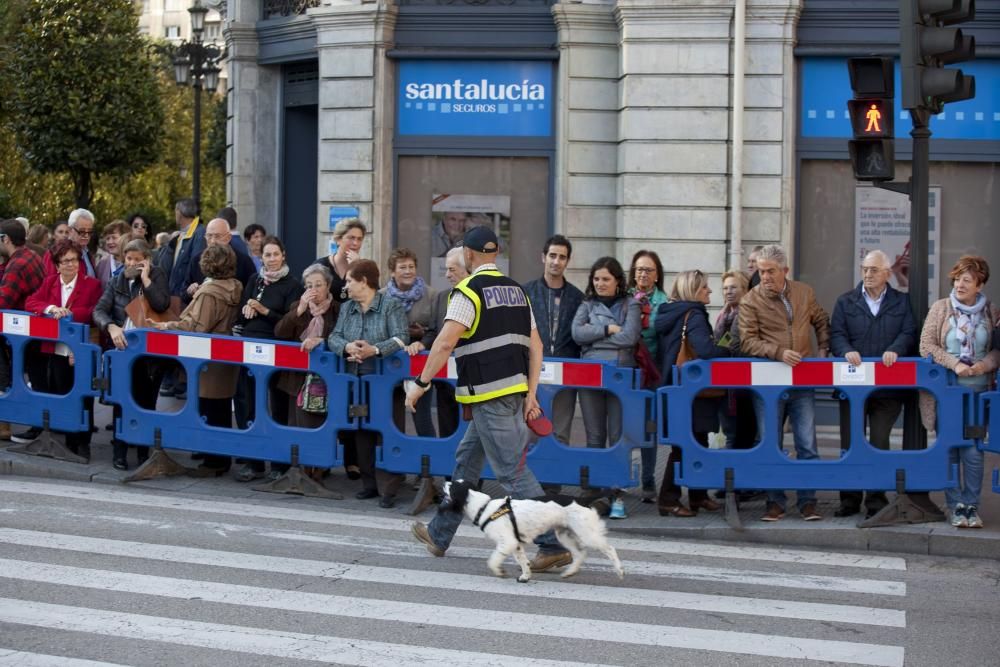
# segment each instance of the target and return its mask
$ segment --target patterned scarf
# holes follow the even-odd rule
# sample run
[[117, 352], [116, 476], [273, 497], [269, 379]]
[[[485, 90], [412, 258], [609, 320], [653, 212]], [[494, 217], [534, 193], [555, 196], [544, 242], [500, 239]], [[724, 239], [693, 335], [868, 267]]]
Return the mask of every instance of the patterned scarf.
[[730, 330], [734, 321], [738, 315], [739, 303], [735, 304], [727, 304], [718, 315], [714, 327], [714, 336], [717, 341], [722, 339], [726, 332]]
[[262, 265], [259, 270], [259, 274], [263, 281], [265, 286], [278, 281], [287, 276], [289, 272], [289, 268], [287, 264], [283, 264], [277, 271], [269, 271]]
[[308, 305], [312, 318], [308, 325], [301, 335], [300, 340], [304, 341], [310, 338], [317, 337], [323, 337], [324, 323], [324, 315], [329, 309], [333, 301], [331, 294], [326, 299], [318, 304], [310, 301]]
[[960, 361], [967, 365], [975, 364], [975, 331], [982, 319], [982, 314], [987, 302], [985, 295], [981, 293], [978, 294], [975, 304], [971, 306], [964, 305], [957, 299], [953, 290], [950, 295], [950, 299], [956, 324], [956, 338], [960, 344]]
[[409, 313], [413, 305], [424, 297], [426, 292], [426, 285], [424, 280], [418, 276], [415, 280], [413, 285], [407, 290], [401, 290], [397, 285], [394, 279], [390, 280], [387, 287], [387, 291], [388, 295], [401, 301], [406, 312]]

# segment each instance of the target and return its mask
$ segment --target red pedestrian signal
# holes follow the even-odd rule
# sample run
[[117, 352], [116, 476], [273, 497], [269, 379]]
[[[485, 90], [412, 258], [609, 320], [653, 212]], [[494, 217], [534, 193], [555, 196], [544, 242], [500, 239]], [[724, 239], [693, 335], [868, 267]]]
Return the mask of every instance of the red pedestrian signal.
[[893, 104], [894, 88], [893, 73], [894, 64], [891, 58], [868, 57], [849, 59], [848, 64], [854, 99], [847, 101], [852, 128], [853, 139], [849, 143], [849, 151], [856, 179], [868, 181], [888, 181], [894, 178], [894, 109]]

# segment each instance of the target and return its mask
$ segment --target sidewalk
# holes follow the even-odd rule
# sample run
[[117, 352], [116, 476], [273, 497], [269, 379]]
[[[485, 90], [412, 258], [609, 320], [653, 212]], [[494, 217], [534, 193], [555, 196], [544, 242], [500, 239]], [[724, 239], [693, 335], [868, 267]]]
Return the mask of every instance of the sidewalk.
[[[642, 503], [637, 489], [631, 489], [626, 498], [628, 519], [608, 522], [609, 530], [614, 533], [685, 539], [797, 546], [815, 549], [838, 549], [860, 551], [881, 551], [941, 556], [1000, 559], [1000, 495], [992, 492], [992, 470], [1000, 466], [1000, 456], [987, 454], [981, 513], [986, 526], [983, 530], [958, 530], [943, 522], [868, 529], [857, 529], [856, 524], [864, 515], [847, 518], [834, 518], [838, 502], [836, 492], [819, 492], [819, 509], [825, 519], [817, 522], [802, 522], [791, 502], [785, 519], [769, 524], [758, 521], [764, 510], [764, 500], [742, 504], [740, 515], [745, 530], [737, 531], [727, 525], [721, 513], [701, 513], [695, 518], [659, 517], [655, 504]], [[134, 470], [134, 451], [129, 452], [130, 472], [120, 472], [111, 467], [110, 433], [102, 427], [110, 420], [111, 412], [107, 406], [97, 406], [96, 422], [101, 430], [93, 436], [91, 464], [84, 465], [10, 452], [13, 443], [0, 442], [0, 474], [118, 484]], [[248, 484], [238, 483], [228, 475], [220, 478], [174, 477], [131, 483], [141, 488], [229, 497], [242, 496], [264, 499], [269, 496], [252, 490], [260, 481]], [[413, 495], [412, 485], [404, 485], [395, 509], [380, 509], [375, 500], [359, 501], [354, 498], [360, 482], [348, 480], [341, 469], [335, 469], [325, 481], [327, 487], [344, 495], [344, 500], [298, 499], [311, 505], [358, 512], [369, 512], [403, 517]], [[196, 466], [184, 452], [169, 452], [181, 463]], [[484, 489], [495, 496], [502, 495], [499, 486], [491, 482]], [[662, 452], [658, 458], [660, 478], [666, 457]], [[943, 505], [943, 493], [934, 493], [931, 498]], [[833, 448], [834, 443], [821, 442], [821, 449]], [[432, 514], [432, 508], [420, 515], [426, 521]], [[579, 489], [564, 486], [564, 492], [572, 494]]]

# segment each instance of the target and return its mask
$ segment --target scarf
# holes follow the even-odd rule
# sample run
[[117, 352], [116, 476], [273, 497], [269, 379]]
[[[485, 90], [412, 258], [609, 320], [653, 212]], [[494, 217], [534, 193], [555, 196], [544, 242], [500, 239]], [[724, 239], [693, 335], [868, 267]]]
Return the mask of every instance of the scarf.
[[309, 338], [318, 337], [323, 337], [324, 327], [324, 315], [329, 309], [333, 301], [331, 294], [324, 301], [318, 304], [311, 302], [308, 305], [310, 314], [313, 316], [306, 328], [300, 336], [300, 340], [304, 341]]
[[734, 321], [738, 314], [738, 303], [733, 305], [727, 304], [719, 314], [714, 327], [714, 336], [716, 340], [721, 340], [725, 333], [730, 330]]
[[653, 290], [648, 293], [642, 291], [637, 288], [633, 288], [632, 295], [635, 300], [640, 304], [641, 320], [641, 327], [644, 331], [649, 328], [649, 323], [652, 306], [650, 300]]
[[424, 297], [426, 292], [426, 285], [422, 277], [417, 276], [413, 285], [407, 290], [401, 290], [396, 284], [394, 279], [390, 280], [387, 287], [387, 293], [392, 297], [402, 302], [405, 312], [409, 313], [413, 305]]
[[975, 364], [975, 331], [982, 320], [982, 314], [987, 302], [985, 295], [981, 293], [977, 295], [976, 303], [971, 306], [964, 305], [956, 298], [954, 290], [951, 291], [950, 298], [955, 320], [956, 338], [960, 344], [960, 361], [967, 365]]
[[289, 272], [289, 268], [287, 264], [283, 264], [277, 271], [269, 271], [262, 265], [259, 270], [259, 274], [262, 279], [265, 286], [269, 285], [282, 279], [287, 276]]

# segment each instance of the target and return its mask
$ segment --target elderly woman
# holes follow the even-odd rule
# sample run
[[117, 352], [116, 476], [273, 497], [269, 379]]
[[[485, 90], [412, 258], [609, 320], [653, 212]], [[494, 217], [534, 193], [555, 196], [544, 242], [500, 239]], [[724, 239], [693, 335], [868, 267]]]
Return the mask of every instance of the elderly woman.
[[[726, 447], [730, 449], [747, 449], [753, 447], [757, 432], [756, 419], [750, 393], [744, 390], [729, 390], [725, 399], [721, 401], [719, 417], [726, 442]], [[724, 306], [716, 318], [713, 334], [716, 342], [721, 346], [729, 348], [733, 356], [738, 356], [740, 352], [738, 318], [739, 302], [749, 289], [749, 279], [744, 271], [730, 270], [722, 274]]]
[[[249, 338], [275, 339], [275, 327], [303, 294], [302, 285], [295, 276], [290, 275], [284, 245], [277, 237], [269, 236], [264, 239], [262, 247], [262, 265], [255, 279], [248, 281], [243, 290], [239, 316], [233, 328], [233, 334]], [[255, 416], [255, 400], [253, 383], [248, 372], [244, 367], [241, 371], [234, 401], [235, 418], [238, 428], [246, 429]], [[280, 395], [270, 392], [270, 412], [274, 421], [280, 424], [289, 424], [288, 402]], [[252, 461], [244, 464], [236, 473], [236, 480], [246, 482], [265, 476], [265, 463], [261, 461]]]
[[[577, 311], [572, 324], [573, 339], [581, 346], [581, 358], [614, 362], [618, 366], [630, 368], [635, 367], [634, 349], [641, 335], [641, 304], [628, 296], [625, 274], [619, 262], [611, 257], [602, 257], [595, 262], [591, 269], [584, 299]], [[600, 448], [617, 444], [622, 435], [622, 413], [620, 401], [601, 390], [580, 390], [579, 397], [588, 447]]]
[[[90, 324], [94, 308], [101, 295], [101, 285], [97, 280], [79, 272], [80, 251], [76, 243], [70, 240], [65, 240], [56, 244], [51, 251], [51, 258], [57, 270], [55, 274], [46, 276], [38, 290], [25, 300], [25, 309], [30, 312], [59, 319], [66, 318], [81, 324]], [[42, 342], [39, 347], [40, 355], [30, 362], [38, 368], [28, 369], [36, 390], [56, 394], [67, 394], [72, 389], [73, 379], [72, 366], [74, 362], [72, 354], [65, 346], [58, 343]], [[89, 460], [90, 452], [91, 428], [83, 432], [66, 434], [65, 441], [69, 450]], [[87, 397], [84, 408], [89, 414], [92, 427], [93, 419], [93, 399]], [[38, 383], [34, 382], [34, 378], [44, 378]]]
[[[122, 350], [127, 347], [125, 331], [147, 325], [144, 321], [136, 324], [127, 316], [126, 307], [135, 299], [143, 295], [149, 308], [158, 313], [164, 313], [171, 305], [167, 278], [161, 269], [152, 265], [151, 250], [144, 240], [137, 239], [128, 242], [124, 248], [124, 269], [108, 283], [93, 312], [93, 324], [105, 335], [105, 339], [116, 349]], [[131, 379], [132, 395], [136, 403], [143, 409], [155, 411], [159, 386], [165, 370], [163, 362], [153, 357], [142, 357], [133, 364]], [[127, 443], [113, 438], [112, 465], [119, 470], [127, 470]], [[148, 458], [148, 447], [140, 445], [137, 449], [137, 464], [141, 465]], [[115, 407], [116, 416], [121, 408]]]
[[[1000, 310], [987, 300], [983, 290], [989, 278], [989, 266], [983, 257], [966, 255], [961, 257], [949, 273], [953, 287], [949, 296], [934, 303], [929, 310], [920, 337], [919, 352], [922, 357], [931, 355], [934, 362], [955, 372], [959, 384], [980, 392], [989, 389], [993, 382], [993, 373], [1000, 365], [1000, 351], [991, 349], [994, 330], [1000, 316]], [[960, 528], [983, 528], [983, 523], [978, 513], [984, 467], [984, 454], [977, 447], [971, 446], [952, 451], [959, 467], [961, 480], [956, 487], [944, 491], [952, 526]], [[929, 430], [936, 430], [936, 411], [932, 396], [921, 393], [920, 407], [923, 424]]]
[[123, 256], [123, 248], [131, 238], [131, 228], [125, 221], [115, 220], [104, 227], [101, 238], [101, 243], [105, 253], [103, 257], [99, 260], [95, 270], [103, 290], [113, 278], [117, 276], [124, 269]]
[[[670, 295], [671, 302], [660, 306], [655, 321], [663, 367], [663, 384], [672, 384], [671, 367], [675, 364], [683, 342], [687, 343], [698, 359], [708, 359], [730, 356], [729, 348], [717, 346], [705, 307], [710, 303], [711, 292], [706, 274], [698, 270], [680, 272], [675, 278]], [[721, 506], [709, 498], [705, 490], [688, 490], [689, 509], [681, 504], [681, 490], [674, 480], [674, 464], [682, 461], [682, 455], [680, 447], [672, 447], [665, 468], [658, 499], [658, 508], [661, 516], [694, 517], [700, 509], [717, 512]], [[708, 434], [718, 430], [719, 399], [698, 396], [692, 403], [692, 422], [695, 441], [708, 448]]]
[[[236, 258], [234, 251], [228, 246], [209, 246], [202, 253], [198, 264], [207, 279], [195, 293], [191, 302], [182, 312], [178, 321], [150, 324], [158, 329], [214, 334], [229, 334], [239, 311], [242, 287], [239, 281], [235, 278]], [[232, 428], [232, 398], [235, 392], [239, 366], [230, 364], [210, 363], [202, 367], [198, 383], [199, 394], [199, 412], [209, 426]], [[201, 467], [217, 475], [223, 475], [230, 467], [229, 457], [206, 455]]]
[[[400, 301], [407, 316], [410, 343], [404, 348], [411, 357], [428, 349], [433, 341], [433, 331], [436, 326], [434, 315], [436, 291], [429, 287], [421, 276], [417, 275], [417, 258], [415, 253], [407, 248], [399, 248], [390, 253], [387, 264], [391, 277], [382, 291], [391, 297]], [[423, 437], [437, 437], [431, 415], [432, 394], [428, 390], [417, 403], [413, 419], [417, 435]], [[394, 421], [402, 432], [405, 428], [404, 393], [401, 386], [394, 393], [393, 413]]]
[[346, 289], [346, 279], [348, 268], [352, 263], [360, 259], [360, 253], [368, 228], [357, 218], [346, 218], [337, 223], [333, 232], [334, 253], [329, 255], [318, 258], [314, 262], [325, 266], [332, 271], [334, 278], [332, 293], [336, 301], [342, 302], [349, 298]]
[[[275, 327], [275, 338], [301, 342], [301, 349], [307, 353], [324, 342], [336, 323], [340, 305], [333, 300], [331, 292], [333, 277], [328, 268], [318, 264], [312, 264], [303, 271], [302, 280], [305, 290], [300, 299], [293, 303], [291, 308]], [[285, 371], [279, 377], [276, 387], [288, 396], [289, 425], [305, 428], [319, 428], [325, 420], [326, 415], [310, 409], [306, 402], [298, 400], [308, 374], [301, 372]], [[311, 381], [323, 382], [313, 377]]]
[[[663, 288], [664, 277], [662, 263], [657, 253], [649, 250], [641, 249], [633, 255], [629, 275], [629, 294], [640, 303], [642, 318], [642, 327], [641, 338], [652, 359], [657, 359], [657, 338], [651, 315], [656, 312], [660, 305], [668, 300]], [[642, 464], [641, 475], [643, 502], [653, 502], [656, 494], [655, 479], [656, 456], [657, 452], [656, 447], [641, 449], [641, 460]]]
[[[347, 293], [350, 299], [342, 306], [335, 328], [327, 340], [330, 351], [347, 359], [347, 371], [359, 374], [372, 373], [375, 369], [375, 358], [388, 356], [404, 348], [409, 342], [406, 314], [401, 302], [379, 291], [379, 269], [373, 261], [360, 259], [351, 264], [346, 274]], [[340, 434], [345, 440], [345, 448], [353, 444], [356, 449], [363, 489], [356, 494], [357, 499], [371, 499], [379, 496], [375, 472], [375, 455], [376, 433], [360, 430]], [[380, 507], [389, 508], [395, 504], [395, 494], [402, 481], [402, 476], [397, 475], [392, 478], [380, 502]]]

